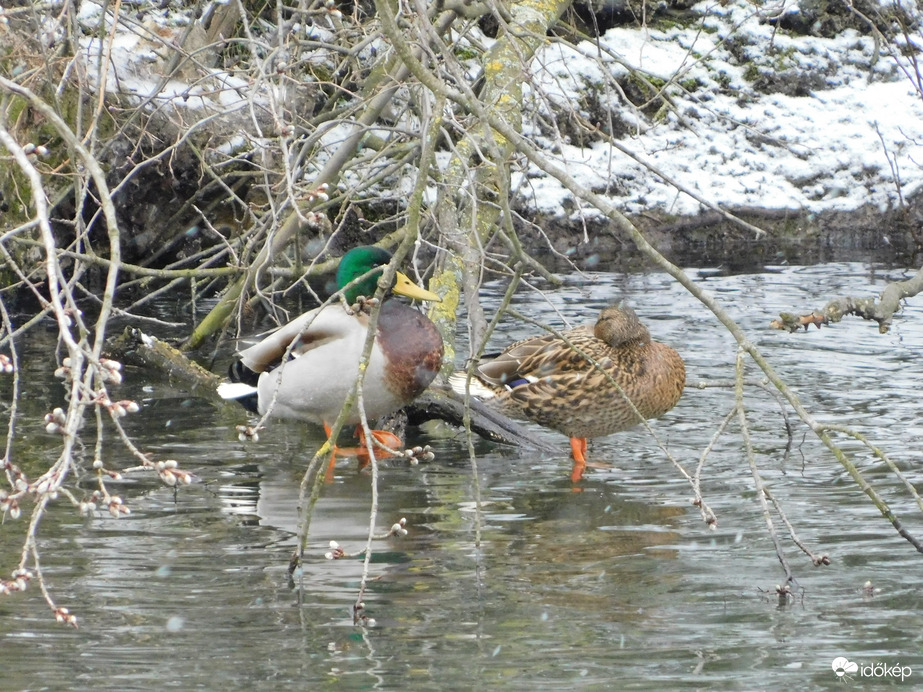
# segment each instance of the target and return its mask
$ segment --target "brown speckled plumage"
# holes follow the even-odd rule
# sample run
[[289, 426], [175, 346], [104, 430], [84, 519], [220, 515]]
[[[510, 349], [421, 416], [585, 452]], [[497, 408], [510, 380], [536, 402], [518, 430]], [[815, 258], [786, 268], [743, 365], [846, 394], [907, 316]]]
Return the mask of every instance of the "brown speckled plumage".
[[[649, 332], [629, 307], [611, 305], [602, 311], [594, 327], [584, 326], [564, 332], [567, 341], [554, 335], [531, 338], [513, 344], [498, 356], [481, 362], [475, 374], [493, 393], [485, 402], [512, 416], [528, 419], [567, 435], [585, 448], [585, 439], [608, 435], [636, 425], [640, 420], [657, 417], [672, 409], [680, 398], [685, 384], [685, 369], [682, 359], [672, 347], [651, 340]], [[458, 389], [460, 379], [455, 375], [453, 383]], [[625, 401], [628, 396], [637, 412]], [[601, 366], [596, 368], [587, 357]]]

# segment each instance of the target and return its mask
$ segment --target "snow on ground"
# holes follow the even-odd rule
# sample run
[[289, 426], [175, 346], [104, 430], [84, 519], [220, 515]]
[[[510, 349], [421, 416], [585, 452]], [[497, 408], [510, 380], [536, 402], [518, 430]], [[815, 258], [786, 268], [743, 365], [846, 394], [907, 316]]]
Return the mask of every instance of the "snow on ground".
[[[705, 1], [695, 8], [702, 18], [700, 26], [663, 30], [620, 28], [609, 30], [598, 45], [550, 43], [537, 55], [532, 67], [531, 95], [536, 114], [553, 112], [559, 117], [591, 91], [633, 131], [617, 141], [631, 156], [598, 139], [577, 143], [539, 123], [540, 118], [526, 118], [525, 131], [584, 185], [611, 196], [619, 208], [631, 214], [655, 209], [680, 215], [700, 213], [702, 204], [649, 171], [643, 161], [705, 200], [731, 208], [754, 207], [795, 209], [810, 212], [855, 210], [866, 205], [889, 209], [923, 188], [923, 99], [894, 58], [879, 50], [872, 38], [848, 30], [834, 39], [796, 36], [779, 31], [761, 19], [758, 8], [744, 0], [734, 0], [723, 6]], [[260, 97], [243, 81], [215, 69], [212, 79], [222, 83], [161, 83], [156, 73], [157, 41], [122, 35], [111, 46], [95, 37], [82, 40], [87, 65], [95, 65], [101, 50], [114, 51], [106, 88], [131, 92], [177, 109], [211, 108], [231, 112]], [[635, 113], [611, 84], [611, 75], [626, 75], [625, 62], [661, 80], [677, 79], [688, 91], [672, 89], [673, 108], [654, 115]], [[514, 184], [526, 205], [553, 217], [593, 211], [579, 208], [568, 191], [533, 166], [517, 174]], [[790, 83], [804, 80], [804, 96], [754, 90], [753, 67], [770, 79], [787, 75]], [[80, 20], [91, 27], [101, 9], [97, 3], [83, 0]], [[163, 24], [149, 28], [149, 37], [167, 30]]]
[[[229, 113], [247, 108], [254, 99], [265, 98], [265, 94], [253, 93], [261, 87], [221, 69], [209, 70], [209, 79], [201, 79], [197, 74], [192, 81], [183, 81], [181, 72], [179, 78], [163, 80], [163, 66], [174, 51], [173, 44], [178, 44], [188, 22], [188, 17], [163, 10], [149, 13], [145, 22], [139, 23], [122, 16], [117, 31], [112, 35], [112, 16], [97, 2], [86, 0], [80, 3], [77, 18], [84, 28], [95, 32], [96, 24], [103, 18], [107, 32], [101, 37], [92, 35], [82, 36], [80, 43], [83, 60], [94, 87], [98, 88], [102, 77], [109, 92], [135, 96], [158, 107], [167, 107], [172, 110]], [[97, 68], [101, 64], [106, 65], [105, 73]]]
[[[614, 199], [625, 212], [636, 213], [654, 208], [679, 215], [700, 213], [700, 203], [652, 174], [638, 160], [646, 162], [706, 200], [732, 208], [753, 207], [798, 209], [807, 212], [856, 209], [867, 204], [887, 209], [923, 188], [923, 98], [890, 55], [876, 55], [875, 41], [849, 30], [835, 39], [789, 36], [761, 21], [752, 4], [741, 2], [722, 7], [706, 2], [697, 6], [706, 27], [662, 31], [615, 28], [602, 37], [603, 45], [626, 62], [664, 80], [679, 72], [681, 82], [695, 79], [700, 86], [685, 94], [672, 93], [676, 109], [657, 121], [644, 118], [634, 134], [618, 140], [637, 160], [603, 143], [577, 147], [533, 130], [532, 137], [560, 147], [560, 160], [571, 175], [593, 190], [615, 190]], [[588, 43], [573, 48], [557, 43], [537, 56], [534, 84], [559, 95], [559, 109], [574, 101], [587, 83], [602, 85], [597, 46]], [[823, 83], [804, 96], [758, 93], [744, 76], [744, 69], [721, 40], [734, 33], [735, 48], [770, 74], [789, 69], [808, 78], [823, 75]], [[532, 167], [519, 181], [522, 192], [536, 209], [551, 215], [564, 214], [574, 206], [570, 193]], [[611, 61], [613, 75], [625, 71]], [[625, 111], [623, 99], [615, 107]]]

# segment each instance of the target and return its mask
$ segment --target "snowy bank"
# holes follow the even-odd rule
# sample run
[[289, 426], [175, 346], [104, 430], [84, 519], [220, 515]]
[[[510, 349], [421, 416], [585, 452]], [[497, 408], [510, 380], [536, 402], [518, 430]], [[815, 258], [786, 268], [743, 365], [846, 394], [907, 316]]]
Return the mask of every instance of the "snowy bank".
[[[786, 209], [805, 214], [873, 208], [891, 211], [923, 189], [923, 98], [906, 54], [919, 54], [920, 36], [899, 36], [886, 45], [850, 29], [828, 39], [783, 31], [766, 19], [767, 8], [740, 0], [724, 4], [703, 2], [691, 8], [699, 19], [669, 28], [612, 28], [597, 43], [552, 41], [534, 58], [527, 87], [525, 132], [585, 186], [608, 196], [628, 215], [652, 211], [681, 216], [701, 214], [704, 201], [730, 208]], [[260, 79], [243, 79], [231, 69], [210, 67], [186, 84], [177, 75], [166, 81], [157, 70], [193, 19], [185, 9], [148, 11], [142, 23], [122, 20], [113, 36], [88, 34], [81, 40], [82, 62], [94, 85], [140, 99], [167, 113], [188, 113], [188, 122], [240, 113], [230, 132], [224, 127], [225, 145], [212, 142], [212, 151], [230, 154], [272, 145], [270, 139], [286, 132], [284, 121], [291, 94], [276, 86], [272, 76], [285, 69], [282, 57], [305, 62], [321, 56], [336, 34], [316, 23], [291, 26], [313, 46], [300, 56], [268, 54], [260, 60]], [[516, 207], [561, 220], [595, 216], [556, 181], [531, 165], [515, 173]], [[622, 89], [640, 70], [648, 82], [664, 86], [667, 100], [656, 110], [635, 107]], [[568, 114], [597, 124], [609, 122], [615, 138], [576, 136], [560, 129]], [[88, 31], [104, 17], [100, 3], [84, 0], [78, 17]], [[334, 123], [319, 139], [335, 145], [342, 135]], [[409, 189], [411, 177], [386, 183], [389, 190]], [[321, 163], [319, 159], [300, 170], [306, 181]], [[355, 168], [350, 175], [360, 179], [366, 174]], [[419, 124], [407, 119], [402, 125], [411, 129]]]
[[[619, 140], [630, 156], [600, 140], [584, 147], [549, 135], [533, 124], [531, 135], [553, 151], [571, 174], [593, 190], [607, 191], [628, 214], [655, 209], [677, 215], [694, 215], [704, 210], [700, 203], [651, 173], [644, 163], [709, 201], [729, 208], [754, 207], [800, 210], [804, 212], [851, 211], [872, 204], [885, 212], [923, 188], [923, 97], [905, 70], [908, 65], [883, 52], [873, 39], [849, 29], [833, 39], [788, 35], [767, 23], [751, 3], [736, 2], [726, 6], [705, 2], [693, 8], [703, 17], [699, 26], [666, 30], [610, 29], [601, 39], [602, 46], [627, 63], [665, 81], [674, 78], [687, 88], [671, 89], [672, 106], [658, 118], [636, 117], [631, 133]], [[558, 42], [540, 53], [534, 64], [535, 83], [556, 96], [552, 107], [566, 109], [591, 88], [607, 89], [615, 110], [627, 108], [625, 101], [604, 84], [596, 45], [586, 42], [573, 47]], [[531, 206], [548, 216], [559, 216], [575, 208], [570, 193], [532, 167], [519, 178], [521, 192]], [[762, 92], [753, 86], [759, 75], [784, 73], [808, 87], [801, 96]], [[627, 72], [614, 58], [602, 58], [615, 76]]]

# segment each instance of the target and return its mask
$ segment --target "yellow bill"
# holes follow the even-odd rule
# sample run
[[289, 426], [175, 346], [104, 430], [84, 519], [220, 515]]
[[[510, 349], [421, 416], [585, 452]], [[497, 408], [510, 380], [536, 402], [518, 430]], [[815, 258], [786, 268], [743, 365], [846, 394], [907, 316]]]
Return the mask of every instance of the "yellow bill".
[[435, 302], [441, 302], [441, 298], [436, 294], [415, 284], [402, 272], [398, 271], [395, 277], [395, 283], [392, 289], [393, 293], [414, 299]]

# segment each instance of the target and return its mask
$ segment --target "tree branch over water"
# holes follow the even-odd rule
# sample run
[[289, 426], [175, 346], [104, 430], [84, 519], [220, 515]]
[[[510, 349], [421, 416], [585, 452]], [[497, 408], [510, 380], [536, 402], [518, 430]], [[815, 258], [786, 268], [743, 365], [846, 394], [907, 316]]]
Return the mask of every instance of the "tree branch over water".
[[780, 319], [770, 321], [770, 328], [794, 332], [803, 327], [806, 331], [811, 324], [819, 328], [823, 325], [839, 322], [847, 315], [853, 315], [878, 323], [879, 333], [884, 334], [889, 332], [894, 314], [898, 312], [902, 300], [916, 296], [923, 290], [923, 267], [910, 279], [889, 283], [876, 299], [872, 297], [860, 298], [848, 296], [833, 299], [821, 310], [802, 315], [790, 313], [780, 313]]

